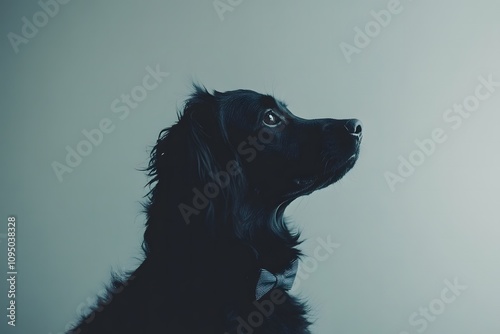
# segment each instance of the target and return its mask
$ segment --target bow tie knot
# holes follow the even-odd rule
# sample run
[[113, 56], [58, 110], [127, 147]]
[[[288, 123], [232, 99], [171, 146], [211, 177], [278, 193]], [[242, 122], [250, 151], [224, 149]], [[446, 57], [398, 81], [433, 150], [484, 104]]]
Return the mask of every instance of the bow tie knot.
[[265, 269], [261, 269], [259, 277], [256, 288], [256, 300], [261, 299], [264, 295], [270, 291], [275, 288], [281, 288], [284, 290], [289, 290], [292, 288], [293, 284], [298, 268], [298, 260], [294, 260], [289, 267], [285, 271], [280, 273], [274, 274]]

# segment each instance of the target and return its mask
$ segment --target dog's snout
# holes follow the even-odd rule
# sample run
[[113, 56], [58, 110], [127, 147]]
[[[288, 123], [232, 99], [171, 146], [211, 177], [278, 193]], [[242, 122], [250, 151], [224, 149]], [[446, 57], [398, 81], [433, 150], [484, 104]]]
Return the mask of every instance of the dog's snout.
[[346, 130], [349, 135], [354, 136], [359, 138], [362, 137], [362, 122], [357, 119], [349, 119], [345, 120], [329, 120], [322, 125], [322, 130], [326, 132], [338, 131], [343, 128]]
[[344, 126], [349, 133], [350, 134], [354, 136], [360, 137], [362, 134], [362, 123], [360, 120], [356, 119], [349, 119], [344, 125]]

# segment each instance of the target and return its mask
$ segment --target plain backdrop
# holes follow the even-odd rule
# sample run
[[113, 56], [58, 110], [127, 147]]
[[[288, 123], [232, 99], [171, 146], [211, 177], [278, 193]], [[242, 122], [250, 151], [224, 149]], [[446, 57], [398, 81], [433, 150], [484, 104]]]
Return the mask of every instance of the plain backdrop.
[[[499, 160], [500, 86], [476, 106], [473, 96], [482, 78], [500, 82], [500, 4], [494, 0], [463, 1], [402, 0], [390, 19], [382, 12], [397, 3], [384, 0], [369, 1], [221, 0], [227, 10], [219, 15], [212, 0], [182, 1], [68, 1], [50, 15], [38, 14], [44, 6], [36, 1], [4, 1], [0, 6], [0, 94], [0, 221], [0, 267], [6, 272], [6, 222], [9, 215], [17, 216], [17, 327], [6, 324], [7, 283], [1, 279], [1, 333], [60, 333], [88, 306], [110, 277], [110, 270], [131, 269], [139, 264], [144, 219], [141, 204], [147, 178], [139, 169], [147, 165], [149, 151], [161, 129], [172, 124], [194, 80], [219, 91], [245, 88], [272, 94], [286, 101], [293, 113], [304, 118], [361, 118], [365, 128], [360, 160], [353, 170], [337, 184], [294, 202], [287, 212], [295, 226], [303, 230], [303, 251], [310, 259], [293, 291], [309, 299], [315, 323], [311, 330], [316, 334], [500, 333], [500, 293]], [[54, 161], [65, 165], [67, 148], [76, 149], [85, 138], [82, 131], [95, 129], [103, 119], [109, 119], [113, 128], [78, 165], [58, 179], [53, 168]], [[112, 104], [124, 94], [139, 93], [148, 67], [170, 73], [127, 115], [113, 112]], [[465, 101], [473, 111], [460, 124], [444, 120], [448, 109]], [[397, 175], [400, 163], [411, 158], [418, 164], [391, 189], [386, 179], [387, 172]], [[315, 249], [321, 245], [319, 238], [338, 244], [327, 258], [315, 258]], [[438, 128], [447, 139], [433, 148], [427, 141]], [[419, 153], [416, 141], [428, 143], [427, 154]], [[23, 39], [23, 31], [29, 36], [21, 44], [11, 42], [13, 34]], [[454, 293], [445, 289], [456, 281], [463, 289]], [[23, 25], [35, 20], [39, 26], [36, 33]], [[352, 54], [347, 58], [341, 49], [349, 43]], [[369, 28], [368, 42], [360, 33]]]

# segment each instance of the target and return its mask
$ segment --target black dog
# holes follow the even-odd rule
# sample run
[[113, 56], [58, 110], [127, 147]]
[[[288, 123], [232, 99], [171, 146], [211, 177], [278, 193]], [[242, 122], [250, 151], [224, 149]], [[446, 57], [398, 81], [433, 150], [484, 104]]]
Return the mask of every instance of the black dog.
[[358, 156], [362, 135], [360, 121], [325, 119], [306, 120], [294, 116], [283, 103], [270, 96], [247, 90], [210, 93], [196, 86], [176, 124], [162, 131], [152, 152], [148, 170], [152, 188], [146, 205], [147, 221], [143, 245], [146, 260], [125, 279], [114, 279], [106, 298], [102, 298], [92, 313], [83, 318], [71, 333], [170, 333], [174, 334], [281, 333], [309, 333], [305, 305], [288, 293], [296, 273], [300, 252], [297, 248], [299, 235], [288, 230], [284, 217], [285, 207], [295, 199], [336, 182], [353, 167]]

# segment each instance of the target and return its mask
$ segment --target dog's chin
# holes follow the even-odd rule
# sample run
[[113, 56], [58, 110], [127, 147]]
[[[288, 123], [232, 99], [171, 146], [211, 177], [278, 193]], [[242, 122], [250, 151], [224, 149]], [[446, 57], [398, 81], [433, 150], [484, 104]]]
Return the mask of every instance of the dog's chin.
[[324, 188], [337, 182], [353, 168], [359, 156], [358, 152], [355, 153], [347, 159], [347, 160], [340, 164], [335, 166], [330, 173], [326, 172], [322, 183], [318, 189]]
[[330, 159], [326, 162], [323, 173], [309, 176], [303, 176], [292, 179], [292, 186], [294, 189], [287, 197], [292, 197], [296, 198], [302, 196], [307, 195], [317, 190], [324, 188], [337, 182], [353, 168], [358, 158], [359, 154], [360, 153], [356, 152], [346, 160], [340, 162]]

